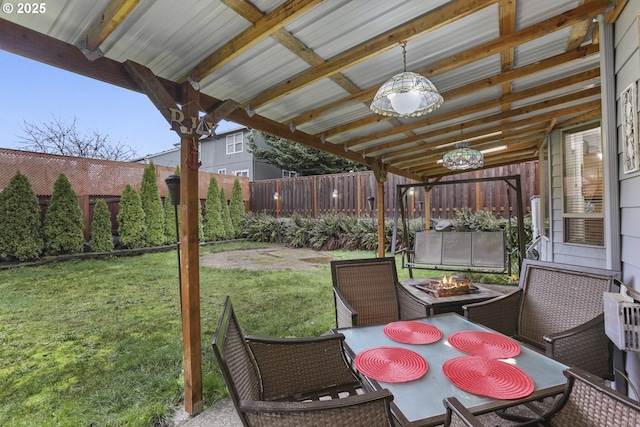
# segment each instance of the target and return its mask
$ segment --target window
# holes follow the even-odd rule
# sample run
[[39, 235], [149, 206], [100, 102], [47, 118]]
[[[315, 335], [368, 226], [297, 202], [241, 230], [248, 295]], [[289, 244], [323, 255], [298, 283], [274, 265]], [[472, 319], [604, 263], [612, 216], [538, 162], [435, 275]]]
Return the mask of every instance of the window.
[[226, 136], [226, 153], [231, 154], [238, 153], [243, 151], [243, 132], [232, 134]]
[[226, 168], [222, 168], [224, 169], [218, 169], [217, 173], [220, 174], [226, 174], [227, 172], [226, 173]]
[[590, 126], [563, 132], [562, 140], [563, 172], [563, 214], [564, 242], [571, 243], [598, 246], [604, 246], [603, 166], [602, 160], [601, 128]]
[[294, 178], [298, 176], [297, 172], [293, 171], [289, 171], [283, 170], [282, 173], [282, 177], [285, 178]]
[[249, 170], [237, 170], [239, 171], [234, 171], [234, 173], [232, 173], [236, 176], [243, 177], [248, 177], [249, 175]]

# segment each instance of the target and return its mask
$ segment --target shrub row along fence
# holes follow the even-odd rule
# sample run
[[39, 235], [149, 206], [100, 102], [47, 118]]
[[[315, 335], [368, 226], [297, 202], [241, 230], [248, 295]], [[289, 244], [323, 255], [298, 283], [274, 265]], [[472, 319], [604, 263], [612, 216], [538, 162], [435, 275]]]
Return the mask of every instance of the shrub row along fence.
[[[250, 210], [254, 212], [262, 212], [270, 215], [288, 217], [295, 213], [316, 218], [324, 214], [335, 213], [356, 216], [377, 216], [377, 203], [370, 208], [367, 199], [376, 196], [376, 183], [373, 172], [355, 172], [343, 174], [314, 176], [258, 181], [250, 183]], [[509, 206], [515, 212], [516, 201], [512, 193], [511, 198], [506, 184], [502, 181], [436, 186], [429, 193], [429, 201], [427, 205], [425, 188], [416, 186], [407, 203], [410, 218], [424, 217], [426, 205], [430, 207], [430, 217], [435, 218], [452, 218], [456, 209], [461, 210], [465, 208], [473, 211], [488, 210], [498, 217], [508, 216]], [[443, 181], [452, 181], [465, 179], [517, 175], [521, 176], [523, 205], [530, 209], [530, 200], [533, 195], [539, 194], [538, 183], [538, 162], [528, 162], [520, 164], [464, 173], [443, 178]], [[385, 217], [393, 217], [396, 209], [396, 186], [416, 182], [400, 176], [389, 174], [385, 185]]]
[[[62, 172], [66, 175], [73, 189], [78, 196], [83, 215], [85, 240], [89, 240], [90, 228], [95, 204], [98, 199], [105, 199], [111, 213], [112, 227], [114, 234], [118, 229], [116, 220], [119, 209], [120, 196], [127, 183], [139, 192], [145, 164], [72, 157], [5, 149], [0, 149], [0, 189], [4, 188], [18, 170], [27, 177], [40, 201], [41, 211], [41, 219], [44, 220], [55, 181]], [[206, 198], [211, 176], [215, 176], [219, 186], [225, 190], [225, 194], [230, 197], [235, 176], [215, 174], [207, 172], [199, 172], [199, 196], [203, 205]], [[161, 198], [165, 199], [169, 194], [164, 179], [174, 173], [174, 168], [156, 165], [157, 183]], [[248, 177], [238, 177], [243, 193], [243, 199], [248, 202], [250, 189]]]

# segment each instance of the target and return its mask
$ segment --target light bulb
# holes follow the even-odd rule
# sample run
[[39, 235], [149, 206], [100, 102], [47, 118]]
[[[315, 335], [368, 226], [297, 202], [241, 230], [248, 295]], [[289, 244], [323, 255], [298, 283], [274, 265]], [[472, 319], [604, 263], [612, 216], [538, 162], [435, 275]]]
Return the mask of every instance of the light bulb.
[[388, 95], [390, 101], [393, 108], [397, 113], [402, 114], [410, 114], [416, 111], [420, 107], [421, 99], [420, 92], [416, 90], [411, 90], [406, 92], [394, 93]]

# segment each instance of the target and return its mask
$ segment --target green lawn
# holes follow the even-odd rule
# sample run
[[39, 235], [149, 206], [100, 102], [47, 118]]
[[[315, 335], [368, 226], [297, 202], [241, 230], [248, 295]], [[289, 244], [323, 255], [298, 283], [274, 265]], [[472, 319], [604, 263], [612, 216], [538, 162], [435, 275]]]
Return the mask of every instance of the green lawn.
[[[100, 260], [90, 259], [0, 270], [0, 426], [160, 426], [172, 418], [175, 409], [181, 405], [183, 392], [181, 328], [176, 251]], [[307, 270], [258, 271], [201, 267], [201, 308], [205, 407], [227, 394], [224, 383], [216, 368], [210, 343], [226, 295], [230, 295], [245, 333], [278, 337], [320, 336], [334, 325], [334, 310], [329, 265]], [[240, 242], [203, 247], [201, 253], [269, 246], [257, 243]], [[337, 251], [332, 255], [344, 258], [374, 257], [374, 253], [358, 251], [350, 252]], [[400, 281], [409, 276], [406, 270], [398, 269]]]
[[[169, 251], [130, 257], [115, 257], [103, 260], [81, 260], [36, 266], [0, 270], [0, 426], [161, 426], [182, 402], [183, 389], [181, 331], [176, 252]], [[307, 270], [258, 271], [201, 267], [201, 308], [205, 407], [227, 393], [215, 366], [210, 342], [226, 295], [230, 295], [246, 333], [282, 337], [314, 336], [326, 332], [334, 323], [330, 272], [328, 266]], [[244, 242], [204, 247], [202, 252], [266, 246]], [[345, 257], [370, 257], [374, 255], [362, 252], [338, 252]]]

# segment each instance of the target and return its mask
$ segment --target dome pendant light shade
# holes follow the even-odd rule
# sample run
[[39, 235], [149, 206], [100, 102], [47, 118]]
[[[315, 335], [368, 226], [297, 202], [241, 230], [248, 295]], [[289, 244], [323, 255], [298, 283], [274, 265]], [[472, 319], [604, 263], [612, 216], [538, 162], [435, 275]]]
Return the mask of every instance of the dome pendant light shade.
[[433, 111], [442, 105], [443, 99], [432, 82], [420, 74], [406, 71], [406, 42], [402, 44], [404, 63], [404, 72], [397, 74], [393, 76], [383, 84], [377, 92], [370, 106], [371, 110], [378, 114], [395, 117], [417, 117]]
[[456, 149], [453, 150], [444, 154], [443, 159], [443, 166], [449, 169], [455, 170], [475, 169], [484, 166], [484, 159], [483, 154], [479, 151], [470, 148], [467, 142], [461, 142], [456, 145]]

